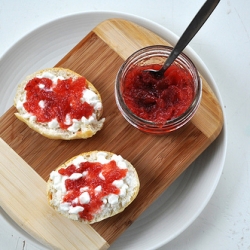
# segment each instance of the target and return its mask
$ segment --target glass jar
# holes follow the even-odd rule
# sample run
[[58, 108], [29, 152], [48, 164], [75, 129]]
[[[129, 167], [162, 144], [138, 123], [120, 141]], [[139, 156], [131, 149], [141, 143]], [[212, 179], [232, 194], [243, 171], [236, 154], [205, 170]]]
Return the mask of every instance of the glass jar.
[[[196, 111], [199, 105], [201, 99], [202, 91], [202, 83], [196, 68], [190, 59], [182, 52], [178, 57], [173, 63], [182, 69], [187, 70], [190, 74], [192, 78], [193, 84], [193, 93], [191, 103], [183, 113], [177, 116], [165, 121], [161, 122], [146, 119], [142, 118], [137, 115], [128, 107], [124, 98], [124, 94], [125, 82], [126, 76], [131, 69], [138, 66], [143, 68], [147, 65], [151, 65], [154, 64], [158, 65], [162, 65], [170, 54], [173, 48], [168, 46], [158, 45], [143, 48], [139, 50], [134, 53], [124, 62], [119, 71], [116, 77], [115, 84], [115, 96], [117, 105], [121, 113], [128, 122], [135, 127], [140, 130], [146, 132], [156, 134], [164, 134], [175, 130], [185, 125], [192, 118]], [[166, 74], [169, 69], [164, 73]]]

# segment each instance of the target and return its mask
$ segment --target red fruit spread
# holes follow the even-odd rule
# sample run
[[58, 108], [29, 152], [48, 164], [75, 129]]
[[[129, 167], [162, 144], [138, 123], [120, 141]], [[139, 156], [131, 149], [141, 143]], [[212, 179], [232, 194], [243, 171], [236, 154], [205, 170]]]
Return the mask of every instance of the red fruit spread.
[[[26, 101], [23, 105], [26, 111], [37, 117], [37, 122], [49, 122], [53, 119], [56, 118], [61, 128], [66, 129], [73, 124], [65, 124], [67, 114], [70, 115], [71, 120], [74, 119], [80, 120], [83, 116], [87, 118], [92, 115], [93, 111], [93, 107], [86, 102], [83, 103], [80, 99], [81, 99], [84, 89], [86, 89], [86, 78], [81, 77], [74, 80], [71, 78], [63, 80], [58, 79], [55, 86], [50, 78], [35, 78], [29, 81], [25, 88], [26, 92]], [[39, 104], [40, 101], [44, 101], [44, 107], [40, 107]]]
[[[79, 212], [79, 217], [85, 220], [89, 220], [93, 219], [93, 215], [99, 210], [103, 204], [102, 198], [110, 194], [114, 194], [119, 195], [120, 189], [113, 185], [113, 181], [122, 179], [126, 176], [128, 169], [121, 169], [117, 166], [115, 161], [111, 160], [109, 163], [103, 164], [96, 162], [86, 162], [80, 163], [80, 166], [78, 168], [73, 164], [64, 169], [64, 168], [58, 170], [59, 174], [66, 176], [70, 176], [74, 173], [83, 173], [84, 171], [88, 171], [87, 175], [80, 178], [76, 180], [66, 179], [65, 184], [67, 192], [63, 199], [63, 202], [71, 202], [73, 207], [77, 206], [81, 206], [85, 209], [81, 212]], [[72, 203], [73, 200], [80, 196], [81, 193], [80, 188], [88, 187], [87, 191], [90, 197], [90, 201], [88, 204]], [[101, 191], [96, 193], [95, 188], [101, 185]], [[100, 178], [100, 173], [101, 173], [104, 178]]]
[[146, 69], [160, 69], [162, 65], [154, 64], [155, 65], [135, 66], [129, 70], [124, 80], [123, 97], [126, 104], [131, 111], [137, 116], [146, 120], [161, 124], [167, 121], [177, 117], [184, 113], [188, 108], [192, 102], [194, 97], [194, 85], [192, 76], [187, 70], [175, 64], [171, 65], [162, 78], [153, 77], [149, 72], [145, 72]]

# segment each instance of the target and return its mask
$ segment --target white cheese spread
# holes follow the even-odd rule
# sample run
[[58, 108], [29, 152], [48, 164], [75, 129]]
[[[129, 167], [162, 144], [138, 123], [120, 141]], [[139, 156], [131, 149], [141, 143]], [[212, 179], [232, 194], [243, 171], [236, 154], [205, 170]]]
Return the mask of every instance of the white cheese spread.
[[[52, 186], [58, 194], [58, 199], [56, 203], [60, 202], [59, 211], [63, 212], [67, 212], [71, 214], [75, 214], [77, 217], [79, 212], [83, 211], [82, 206], [72, 206], [72, 204], [84, 204], [88, 204], [91, 200], [90, 194], [91, 190], [87, 186], [79, 188], [81, 193], [78, 197], [74, 199], [72, 203], [63, 202], [63, 198], [67, 193], [65, 185], [65, 181], [68, 179], [72, 180], [76, 180], [80, 178], [87, 178], [88, 174], [88, 171], [84, 171], [83, 173], [74, 173], [70, 176], [64, 176], [58, 173], [58, 171], [52, 171], [50, 175], [50, 179], [52, 180]], [[136, 183], [132, 183], [133, 178], [131, 177], [131, 173], [128, 171], [126, 176], [121, 179], [113, 181], [112, 185], [116, 186], [120, 190], [119, 194], [109, 194], [102, 198], [103, 205], [101, 209], [109, 211], [115, 208], [115, 206], [119, 206], [119, 199], [125, 197], [127, 192], [129, 188], [133, 189]], [[103, 164], [108, 163], [112, 160], [114, 160], [119, 168], [123, 169], [127, 169], [127, 164], [125, 160], [120, 156], [114, 155], [111, 159], [107, 159], [107, 152], [98, 152], [95, 158], [91, 159], [88, 159], [89, 162], [98, 162]], [[78, 169], [81, 162], [85, 162], [88, 161], [82, 156], [78, 156], [66, 165], [74, 164]], [[102, 191], [102, 186], [98, 185], [93, 190], [96, 196], [97, 194]], [[105, 179], [101, 172], [99, 176], [102, 180], [106, 180]], [[59, 199], [59, 194], [61, 196]]]
[[[102, 119], [98, 121], [96, 117], [96, 112], [102, 110], [102, 104], [98, 97], [96, 93], [89, 89], [84, 89], [81, 99], [82, 103], [86, 102], [91, 105], [94, 109], [94, 111], [92, 115], [87, 118], [83, 117], [79, 120], [75, 119], [71, 119], [70, 114], [67, 114], [65, 118], [65, 125], [72, 125], [67, 128], [68, 132], [69, 131], [74, 133], [78, 131], [83, 131], [86, 127], [90, 126], [96, 127], [96, 125], [100, 123], [104, 123], [105, 119], [103, 117]], [[43, 89], [49, 91], [53, 91], [53, 86], [55, 86], [56, 85], [58, 80], [64, 80], [65, 78], [61, 76], [56, 76], [53, 74], [49, 72], [43, 72], [42, 74], [37, 76], [37, 78], [47, 78], [51, 80], [53, 82], [52, 88], [49, 89], [45, 89], [45, 85], [41, 83], [41, 84], [38, 85], [40, 89]], [[36, 122], [36, 116], [35, 116], [31, 114], [26, 111], [23, 105], [26, 101], [26, 96], [23, 100], [19, 100], [16, 106], [19, 111], [20, 111], [24, 118], [28, 119], [32, 122]], [[47, 124], [50, 129], [59, 129], [60, 127], [59, 123], [58, 123], [57, 119], [54, 119], [46, 123], [43, 124]], [[43, 100], [41, 100], [38, 105], [43, 110], [46, 106], [46, 102]]]

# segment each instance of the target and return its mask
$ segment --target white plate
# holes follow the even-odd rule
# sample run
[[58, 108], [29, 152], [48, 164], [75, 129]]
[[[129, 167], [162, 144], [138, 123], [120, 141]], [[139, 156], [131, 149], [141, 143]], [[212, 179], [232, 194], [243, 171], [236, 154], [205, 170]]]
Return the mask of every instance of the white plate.
[[[226, 129], [224, 127], [222, 132], [213, 144], [180, 176], [161, 196], [150, 208], [146, 210], [128, 230], [112, 245], [110, 249], [145, 249], [155, 249], [167, 243], [176, 237], [190, 225], [199, 215], [210, 199], [217, 185], [222, 172], [225, 158], [226, 148]], [[16, 86], [25, 76], [39, 69], [53, 66], [75, 45], [93, 28], [103, 20], [116, 17], [123, 18], [132, 21], [153, 31], [171, 43], [175, 43], [177, 38], [174, 34], [165, 28], [148, 20], [138, 17], [122, 13], [108, 12], [87, 12], [79, 14], [68, 16], [54, 21], [40, 27], [24, 37], [13, 46], [2, 58], [0, 62], [0, 113], [1, 115], [11, 106]], [[217, 87], [210, 73], [199, 57], [189, 47], [184, 51], [194, 62], [201, 73], [208, 81], [223, 107], [222, 101]], [[6, 213], [1, 209], [1, 219], [6, 227], [8, 226], [14, 229], [35, 247], [34, 249], [47, 249], [30, 237], [10, 219]]]

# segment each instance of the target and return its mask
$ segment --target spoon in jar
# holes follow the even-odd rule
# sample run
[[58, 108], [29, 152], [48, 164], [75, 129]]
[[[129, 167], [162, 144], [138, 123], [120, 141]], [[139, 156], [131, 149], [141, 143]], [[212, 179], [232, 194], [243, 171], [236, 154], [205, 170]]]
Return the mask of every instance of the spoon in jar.
[[154, 76], [158, 78], [163, 77], [164, 73], [178, 56], [192, 39], [203, 25], [218, 4], [220, 0], [207, 0], [204, 4], [200, 9], [187, 28], [182, 35], [173, 49], [169, 56], [160, 70], [156, 70], [150, 69], [144, 71], [146, 71], [150, 73]]

